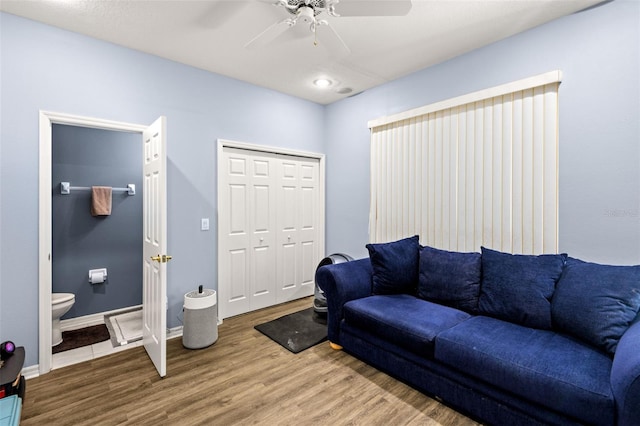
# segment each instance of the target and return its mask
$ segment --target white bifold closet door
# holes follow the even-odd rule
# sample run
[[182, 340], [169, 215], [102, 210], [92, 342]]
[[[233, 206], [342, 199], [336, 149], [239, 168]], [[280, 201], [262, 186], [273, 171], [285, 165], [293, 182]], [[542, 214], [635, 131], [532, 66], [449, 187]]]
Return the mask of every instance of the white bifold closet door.
[[220, 317], [224, 318], [240, 314], [313, 294], [315, 269], [320, 256], [320, 218], [321, 200], [319, 188], [320, 171], [318, 159], [223, 147], [220, 164], [219, 225], [219, 284]]

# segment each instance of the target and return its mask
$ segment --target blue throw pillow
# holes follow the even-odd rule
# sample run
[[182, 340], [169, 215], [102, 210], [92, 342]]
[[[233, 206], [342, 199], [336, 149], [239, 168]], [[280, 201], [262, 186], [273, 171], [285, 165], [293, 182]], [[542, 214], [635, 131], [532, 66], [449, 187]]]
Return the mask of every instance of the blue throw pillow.
[[373, 294], [415, 294], [418, 278], [419, 256], [419, 238], [418, 235], [393, 242], [377, 244], [367, 244], [366, 247], [368, 249], [373, 271], [373, 285], [372, 290]]
[[452, 307], [472, 313], [477, 312], [481, 275], [481, 253], [466, 253], [445, 251], [426, 246], [420, 250], [420, 256], [418, 290], [418, 296], [427, 300]]
[[584, 262], [577, 259], [569, 259], [552, 300], [552, 317], [554, 325], [557, 329], [589, 343], [610, 354], [614, 354], [619, 340], [637, 316], [640, 309], [640, 265], [632, 266], [613, 266]]
[[526, 255], [516, 255], [495, 251], [482, 247], [482, 268], [483, 274], [479, 304], [479, 312], [504, 320], [534, 328], [545, 329], [552, 329], [551, 312], [551, 300], [556, 284], [562, 273], [566, 255], [562, 254]]

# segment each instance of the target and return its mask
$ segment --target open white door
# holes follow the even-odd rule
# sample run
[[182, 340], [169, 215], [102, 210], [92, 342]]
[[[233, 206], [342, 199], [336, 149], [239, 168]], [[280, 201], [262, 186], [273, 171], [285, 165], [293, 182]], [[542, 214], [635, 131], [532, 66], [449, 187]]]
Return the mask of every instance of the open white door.
[[144, 261], [143, 270], [143, 341], [145, 349], [161, 377], [166, 376], [166, 263], [171, 257], [166, 255], [167, 242], [166, 237], [166, 117], [160, 117], [143, 132], [143, 156], [144, 160], [143, 171], [144, 177], [143, 200], [143, 257]]

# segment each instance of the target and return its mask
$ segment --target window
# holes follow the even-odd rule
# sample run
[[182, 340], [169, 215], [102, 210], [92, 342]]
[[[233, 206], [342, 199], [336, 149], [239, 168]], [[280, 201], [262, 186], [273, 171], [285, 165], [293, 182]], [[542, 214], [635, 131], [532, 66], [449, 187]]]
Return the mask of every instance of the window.
[[388, 241], [416, 234], [420, 235], [422, 244], [455, 251], [477, 251], [481, 245], [506, 252], [529, 254], [557, 252], [558, 240], [558, 90], [561, 79], [560, 70], [548, 73], [368, 122], [371, 133], [371, 178], [370, 241], [375, 242]]

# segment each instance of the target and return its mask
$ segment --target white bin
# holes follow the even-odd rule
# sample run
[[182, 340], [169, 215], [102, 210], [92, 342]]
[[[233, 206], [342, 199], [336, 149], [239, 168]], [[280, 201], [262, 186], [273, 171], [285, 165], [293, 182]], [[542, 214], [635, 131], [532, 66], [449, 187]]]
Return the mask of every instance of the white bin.
[[184, 347], [190, 349], [198, 349], [208, 347], [217, 341], [218, 337], [217, 318], [218, 314], [217, 309], [217, 295], [215, 290], [203, 289], [201, 285], [199, 290], [186, 293], [184, 297], [184, 307], [183, 335], [182, 338]]

